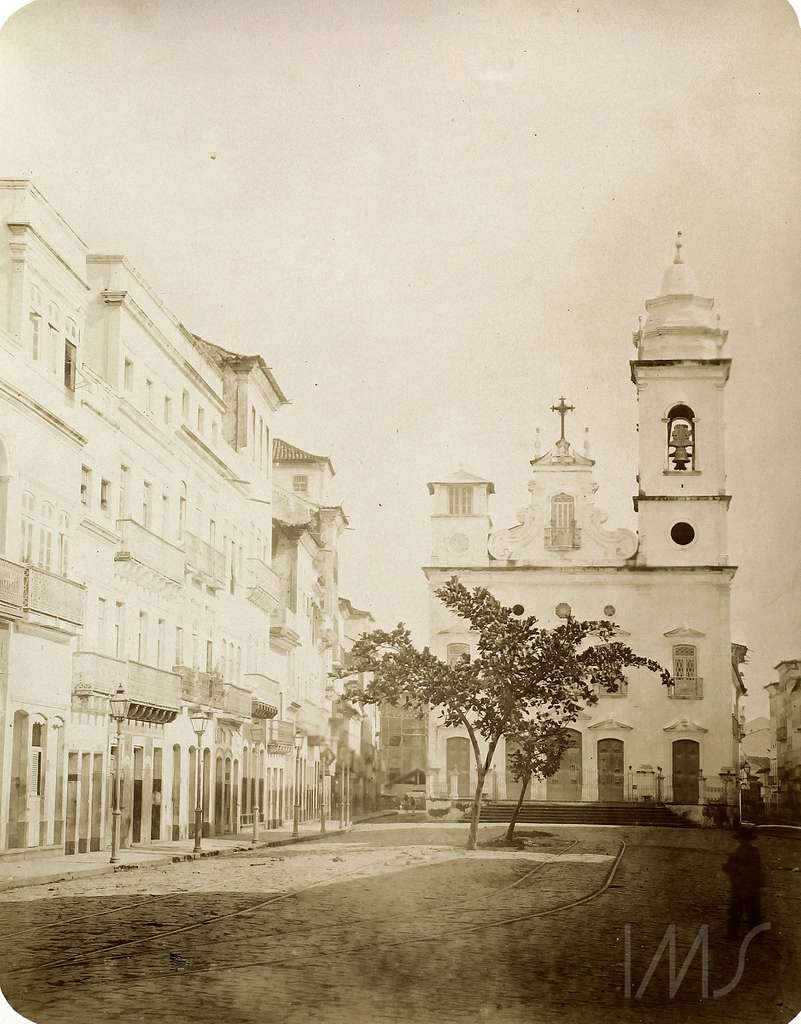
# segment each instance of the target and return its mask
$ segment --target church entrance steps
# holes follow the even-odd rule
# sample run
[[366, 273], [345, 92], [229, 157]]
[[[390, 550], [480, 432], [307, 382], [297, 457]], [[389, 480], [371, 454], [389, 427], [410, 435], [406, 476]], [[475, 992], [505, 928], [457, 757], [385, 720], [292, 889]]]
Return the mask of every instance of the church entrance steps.
[[[519, 823], [556, 824], [563, 823], [568, 824], [643, 825], [677, 827], [695, 827], [693, 823], [675, 813], [667, 805], [624, 803], [577, 803], [542, 801], [530, 801], [523, 804], [517, 819]], [[510, 821], [517, 801], [488, 801], [482, 805], [480, 821], [501, 823]]]

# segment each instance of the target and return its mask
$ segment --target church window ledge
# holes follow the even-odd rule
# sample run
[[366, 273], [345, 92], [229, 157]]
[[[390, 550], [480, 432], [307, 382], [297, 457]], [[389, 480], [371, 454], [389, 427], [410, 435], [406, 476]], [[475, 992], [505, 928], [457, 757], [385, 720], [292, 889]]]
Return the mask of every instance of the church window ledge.
[[693, 476], [697, 477], [702, 475], [702, 470], [687, 470], [665, 469], [663, 471], [663, 475], [667, 476], [686, 477]]

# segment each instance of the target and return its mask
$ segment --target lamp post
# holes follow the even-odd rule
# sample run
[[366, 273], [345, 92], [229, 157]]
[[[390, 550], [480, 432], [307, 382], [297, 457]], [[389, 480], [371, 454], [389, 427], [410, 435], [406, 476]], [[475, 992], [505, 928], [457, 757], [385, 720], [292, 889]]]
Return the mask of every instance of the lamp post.
[[209, 719], [209, 713], [200, 709], [195, 709], [190, 714], [190, 720], [197, 737], [196, 778], [196, 790], [194, 836], [194, 843], [193, 852], [200, 852], [201, 847], [203, 805], [202, 800], [202, 793], [203, 777], [202, 772], [203, 752], [201, 744], [204, 731]]
[[344, 829], [345, 819], [345, 758], [343, 757], [341, 761], [339, 803], [339, 826], [340, 830]]
[[113, 807], [112, 812], [112, 843], [110, 861], [113, 865], [119, 861], [121, 807], [121, 770], [122, 748], [122, 723], [127, 717], [129, 709], [129, 702], [121, 682], [113, 697], [109, 698], [111, 717], [116, 721], [116, 752]]
[[326, 833], [326, 820], [327, 814], [326, 793], [327, 788], [330, 796], [330, 784], [328, 780], [334, 773], [334, 759], [326, 750], [320, 762], [320, 831], [322, 835]]
[[350, 773], [350, 754], [348, 751], [348, 763], [346, 764], [345, 775], [345, 798], [346, 802], [345, 811], [346, 827], [350, 828], [352, 823], [351, 820], [351, 810]]
[[300, 810], [300, 782], [299, 778], [300, 770], [300, 755], [303, 742], [303, 735], [300, 733], [295, 733], [294, 738], [295, 753], [294, 794], [293, 819], [293, 826], [292, 837], [297, 838], [299, 834]]

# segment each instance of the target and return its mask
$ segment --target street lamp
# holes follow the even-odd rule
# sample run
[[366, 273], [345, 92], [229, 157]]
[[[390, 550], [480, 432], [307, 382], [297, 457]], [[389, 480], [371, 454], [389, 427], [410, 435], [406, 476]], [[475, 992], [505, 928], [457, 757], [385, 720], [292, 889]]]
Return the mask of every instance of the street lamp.
[[302, 733], [296, 732], [294, 736], [295, 756], [295, 777], [292, 838], [297, 838], [299, 834], [300, 806], [300, 783], [299, 779], [300, 771], [300, 755], [304, 737]]
[[110, 860], [112, 864], [119, 862], [120, 830], [121, 804], [121, 770], [122, 748], [122, 722], [128, 717], [129, 702], [121, 683], [113, 696], [109, 698], [111, 717], [116, 721], [116, 753], [114, 787], [114, 796], [112, 812], [112, 843]]
[[198, 708], [190, 712], [190, 720], [197, 737], [196, 778], [196, 798], [194, 836], [194, 843], [193, 852], [201, 852], [202, 820], [203, 809], [202, 800], [202, 769], [203, 753], [201, 744], [204, 731], [209, 719], [209, 713]]
[[328, 780], [335, 775], [334, 759], [327, 750], [320, 762], [320, 830], [321, 834], [326, 834], [326, 819], [327, 813], [326, 796], [327, 790], [330, 795], [331, 785]]

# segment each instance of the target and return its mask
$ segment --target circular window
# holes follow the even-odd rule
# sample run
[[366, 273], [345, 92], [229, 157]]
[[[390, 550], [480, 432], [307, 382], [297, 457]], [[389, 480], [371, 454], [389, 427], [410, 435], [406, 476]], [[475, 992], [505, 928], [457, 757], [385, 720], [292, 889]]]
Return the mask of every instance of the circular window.
[[604, 613], [605, 617], [610, 618], [616, 614], [616, 609], [614, 605], [609, 604], [604, 607]]
[[519, 604], [512, 605], [512, 610], [515, 615], [519, 616], [523, 614], [525, 609], [523, 605]]
[[695, 530], [689, 523], [683, 522], [677, 522], [671, 529], [670, 534], [673, 541], [677, 544], [682, 546], [690, 544], [695, 539]]
[[555, 612], [559, 618], [566, 619], [570, 617], [572, 613], [571, 605], [563, 602], [556, 605]]

